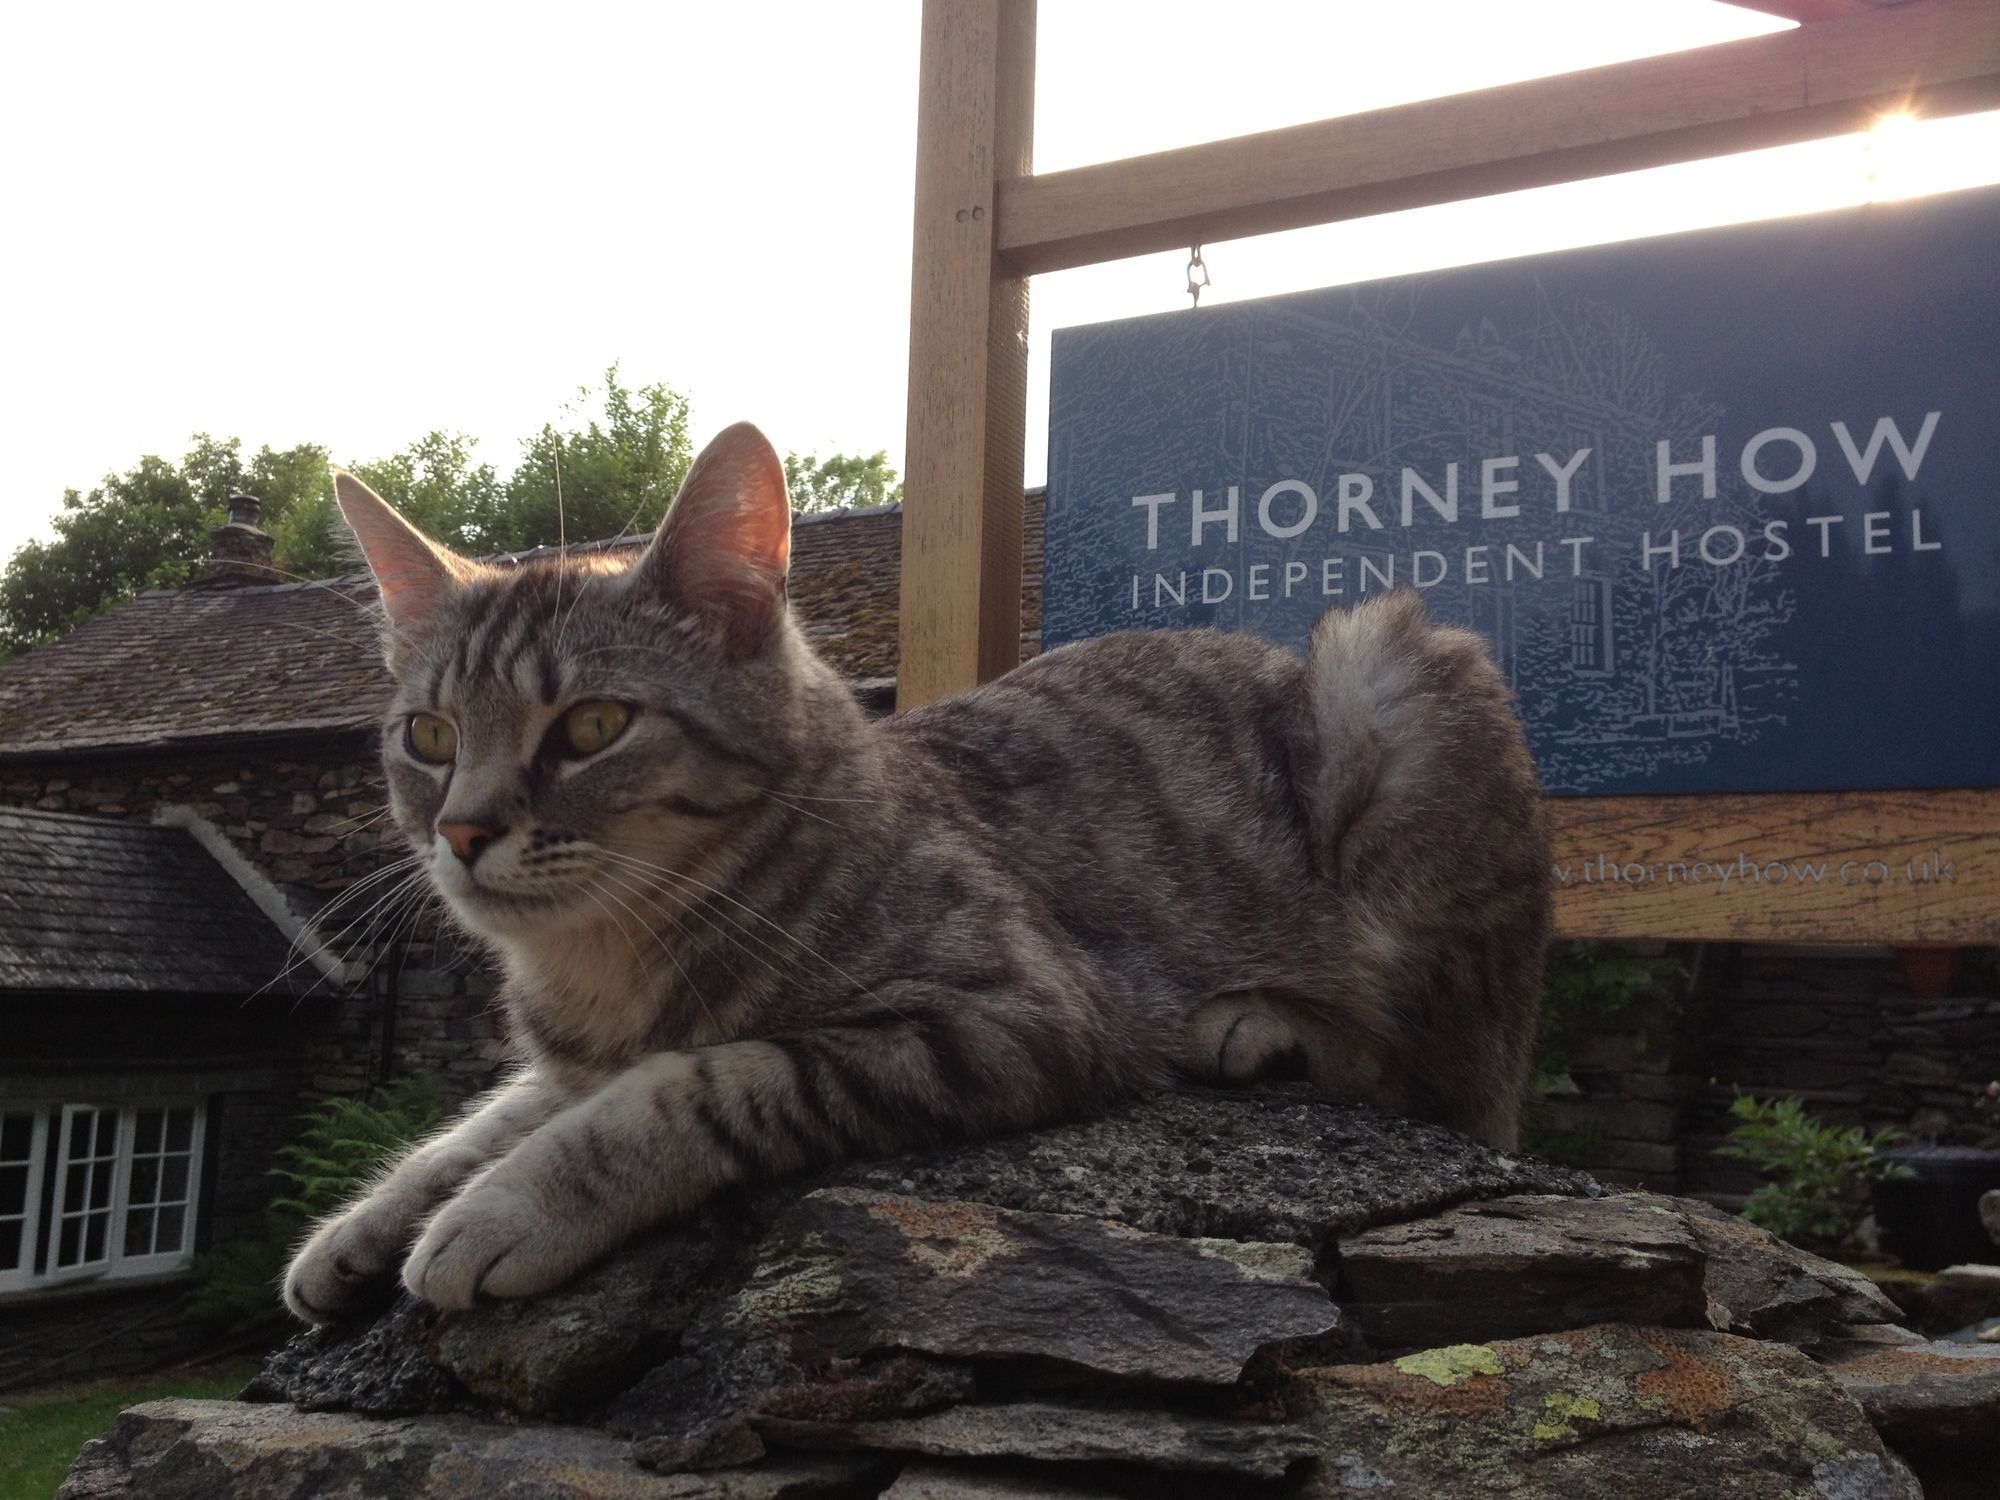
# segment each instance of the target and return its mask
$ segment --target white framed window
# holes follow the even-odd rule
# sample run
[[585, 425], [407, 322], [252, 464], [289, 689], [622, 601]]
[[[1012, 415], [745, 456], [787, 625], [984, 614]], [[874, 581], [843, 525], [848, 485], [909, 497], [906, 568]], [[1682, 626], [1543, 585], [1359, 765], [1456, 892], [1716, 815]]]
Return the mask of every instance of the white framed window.
[[0, 1116], [0, 1292], [90, 1279], [138, 1276], [176, 1270], [188, 1265], [193, 1247], [206, 1111], [199, 1101], [158, 1099], [117, 1103], [73, 1102], [10, 1106]]
[[44, 1108], [24, 1107], [0, 1111], [0, 1292], [29, 1286], [34, 1280], [39, 1234], [44, 1157], [46, 1152], [48, 1111]]

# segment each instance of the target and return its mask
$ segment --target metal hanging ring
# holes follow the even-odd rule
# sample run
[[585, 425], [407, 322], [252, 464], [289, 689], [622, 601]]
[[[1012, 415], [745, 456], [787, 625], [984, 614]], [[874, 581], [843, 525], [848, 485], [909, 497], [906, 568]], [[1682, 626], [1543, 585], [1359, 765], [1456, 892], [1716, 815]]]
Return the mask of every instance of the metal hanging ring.
[[1202, 246], [1198, 243], [1191, 247], [1190, 256], [1187, 266], [1187, 291], [1192, 300], [1191, 306], [1198, 309], [1201, 292], [1211, 285], [1209, 271], [1202, 257]]

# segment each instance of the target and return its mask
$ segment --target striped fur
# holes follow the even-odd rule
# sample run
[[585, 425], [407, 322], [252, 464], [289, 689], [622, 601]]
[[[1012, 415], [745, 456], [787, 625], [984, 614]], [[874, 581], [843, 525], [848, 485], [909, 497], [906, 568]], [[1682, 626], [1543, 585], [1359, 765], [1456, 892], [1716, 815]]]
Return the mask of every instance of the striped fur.
[[[601, 556], [489, 569], [436, 553], [348, 479], [341, 497], [374, 566], [399, 580], [387, 627], [399, 694], [384, 735], [394, 815], [461, 921], [503, 955], [506, 1011], [529, 1066], [483, 1110], [402, 1162], [369, 1197], [315, 1232], [287, 1276], [290, 1305], [317, 1321], [349, 1311], [402, 1263], [408, 1287], [443, 1307], [546, 1290], [638, 1228], [692, 1208], [717, 1189], [847, 1156], [1009, 1130], [1088, 1111], [1181, 1074], [1239, 1080], [1294, 1071], [1335, 1096], [1368, 1099], [1511, 1145], [1535, 1020], [1549, 917], [1547, 845], [1534, 776], [1504, 685], [1476, 636], [1432, 626], [1408, 592], [1324, 617], [1304, 660], [1250, 638], [1207, 631], [1121, 634], [1048, 653], [984, 689], [871, 724], [784, 612], [783, 481], [755, 429], [731, 429], [703, 457], [646, 556], [628, 568]], [[597, 698], [631, 705], [624, 736], [585, 759], [550, 750], [566, 707]], [[401, 739], [416, 711], [449, 715], [461, 739], [451, 766], [425, 765]], [[504, 830], [468, 868], [434, 830], [464, 822]]]

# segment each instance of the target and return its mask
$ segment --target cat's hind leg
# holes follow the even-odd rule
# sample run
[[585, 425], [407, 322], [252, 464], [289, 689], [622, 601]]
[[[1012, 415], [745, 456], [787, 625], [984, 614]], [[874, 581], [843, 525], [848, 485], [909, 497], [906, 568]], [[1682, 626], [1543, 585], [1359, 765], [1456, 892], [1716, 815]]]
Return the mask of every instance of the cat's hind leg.
[[1194, 1078], [1240, 1084], [1269, 1079], [1304, 1079], [1310, 1074], [1305, 1040], [1294, 1028], [1283, 1007], [1259, 991], [1228, 992], [1208, 999], [1191, 1014], [1183, 1031], [1180, 1068]]

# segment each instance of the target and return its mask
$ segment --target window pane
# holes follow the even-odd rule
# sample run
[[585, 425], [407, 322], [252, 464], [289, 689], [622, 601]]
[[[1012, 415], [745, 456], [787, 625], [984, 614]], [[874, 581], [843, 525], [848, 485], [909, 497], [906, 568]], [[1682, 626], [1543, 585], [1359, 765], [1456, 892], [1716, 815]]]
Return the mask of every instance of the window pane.
[[158, 1231], [154, 1249], [159, 1252], [179, 1252], [183, 1247], [183, 1235], [186, 1210], [180, 1206], [160, 1209], [158, 1216]]
[[28, 1160], [32, 1148], [33, 1118], [32, 1114], [7, 1114], [0, 1123], [0, 1161], [21, 1162]]
[[14, 1270], [19, 1268], [23, 1224], [17, 1220], [9, 1222], [0, 1222], [0, 1271]]
[[163, 1163], [163, 1181], [159, 1201], [165, 1202], [185, 1200], [187, 1193], [189, 1159], [185, 1156], [167, 1158]]
[[112, 1171], [107, 1163], [92, 1167], [89, 1197], [89, 1205], [94, 1210], [108, 1208], [112, 1178]]
[[137, 1112], [135, 1150], [142, 1153], [156, 1152], [159, 1148], [164, 1110], [156, 1109], [144, 1109]]
[[151, 1209], [128, 1211], [121, 1253], [127, 1256], [151, 1254], [154, 1219], [154, 1213]]
[[61, 1224], [56, 1265], [60, 1267], [72, 1266], [77, 1263], [78, 1250], [80, 1242], [80, 1219], [64, 1219]]
[[25, 1165], [0, 1167], [0, 1216], [19, 1215], [25, 1212], [26, 1189], [28, 1169]]
[[96, 1143], [93, 1155], [100, 1157], [108, 1157], [115, 1154], [117, 1117], [114, 1111], [105, 1110], [96, 1112]]
[[94, 1262], [105, 1259], [105, 1249], [109, 1217], [109, 1213], [91, 1214], [88, 1219], [85, 1240], [86, 1251], [85, 1261]]
[[157, 1158], [142, 1157], [134, 1160], [132, 1165], [128, 1201], [135, 1206], [149, 1205], [158, 1201], [159, 1162]]
[[189, 1148], [191, 1140], [193, 1110], [185, 1108], [169, 1110], [166, 1137], [167, 1150], [186, 1152]]
[[81, 1210], [85, 1205], [85, 1195], [88, 1184], [88, 1167], [80, 1163], [73, 1163], [67, 1168], [62, 1206], [68, 1210]]

